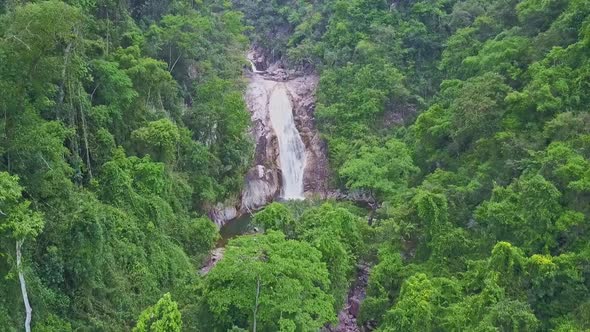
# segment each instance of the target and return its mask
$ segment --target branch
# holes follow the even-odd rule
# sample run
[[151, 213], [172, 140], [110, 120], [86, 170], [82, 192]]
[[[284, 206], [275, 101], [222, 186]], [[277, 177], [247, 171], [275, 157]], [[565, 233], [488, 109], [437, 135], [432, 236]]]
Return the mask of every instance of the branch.
[[49, 169], [53, 171], [53, 169], [46, 160], [40, 152], [39, 155], [42, 160], [46, 165]]
[[182, 55], [181, 53], [177, 58], [172, 66], [169, 71], [171, 73], [179, 60]]
[[31, 330], [30, 326], [32, 314], [32, 309], [29, 300], [26, 286], [26, 282], [24, 276], [22, 264], [22, 254], [21, 250], [24, 240], [17, 240], [16, 243], [17, 267], [20, 286], [23, 300], [25, 307], [25, 314], [26, 316], [24, 324], [26, 332], [30, 332]]
[[18, 41], [24, 45], [29, 51], [31, 51], [31, 47], [15, 35], [13, 34], [12, 34], [7, 38], [12, 38]]
[[92, 103], [94, 95], [99, 87], [100, 87], [100, 85], [102, 84], [98, 83], [92, 92], [90, 96], [90, 100]]

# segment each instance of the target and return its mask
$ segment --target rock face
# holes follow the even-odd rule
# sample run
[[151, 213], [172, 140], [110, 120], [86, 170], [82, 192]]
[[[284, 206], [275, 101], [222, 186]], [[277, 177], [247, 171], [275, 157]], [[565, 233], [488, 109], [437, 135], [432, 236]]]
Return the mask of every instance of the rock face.
[[248, 52], [247, 57], [255, 66], [258, 70], [262, 71], [266, 71], [268, 66], [268, 62], [264, 50], [257, 47], [254, 47]]
[[278, 197], [281, 193], [282, 181], [281, 171], [279, 163], [279, 150], [277, 137], [271, 125], [269, 107], [270, 94], [277, 82], [284, 82], [293, 107], [293, 115], [295, 123], [305, 146], [306, 160], [306, 166], [304, 172], [304, 193], [306, 197], [314, 196], [327, 197], [329, 172], [327, 157], [327, 146], [321, 139], [315, 125], [315, 92], [318, 82], [317, 75], [303, 73], [285, 69], [282, 62], [269, 63], [261, 50], [253, 49], [248, 54], [248, 58], [254, 66], [251, 72], [246, 73], [250, 83], [246, 91], [245, 98], [251, 117], [251, 123], [250, 134], [256, 146], [252, 169], [247, 172], [244, 187], [240, 196], [239, 202], [228, 202], [218, 205], [211, 209], [209, 215], [220, 228], [227, 222], [238, 217], [243, 214], [255, 211], [263, 207]]
[[214, 221], [217, 226], [220, 227], [226, 222], [233, 219], [237, 218], [240, 214], [238, 210], [234, 204], [225, 203], [225, 204], [219, 203], [213, 207], [209, 209], [209, 218]]
[[319, 133], [315, 126], [315, 93], [318, 82], [318, 77], [312, 74], [299, 76], [286, 82], [287, 87], [291, 96], [294, 107], [294, 114], [296, 125], [300, 133], [306, 148], [306, 155], [307, 161], [304, 176], [304, 190], [307, 195], [318, 195], [323, 198], [326, 198], [328, 191], [329, 167], [327, 157], [327, 145], [320, 137]]
[[270, 123], [270, 116], [268, 107], [270, 91], [273, 85], [272, 82], [265, 80], [258, 75], [251, 75], [250, 79], [250, 83], [246, 92], [246, 99], [249, 111], [250, 111], [252, 124], [250, 133], [256, 144], [254, 160], [254, 165], [248, 172], [246, 176], [244, 190], [243, 188], [240, 210], [246, 212], [257, 210], [273, 200], [277, 196], [280, 194], [281, 182], [281, 177], [279, 168], [277, 164], [278, 156], [278, 145], [277, 138]]
[[204, 266], [200, 269], [199, 273], [202, 275], [206, 275], [223, 257], [225, 249], [223, 248], [215, 248], [210, 254]]

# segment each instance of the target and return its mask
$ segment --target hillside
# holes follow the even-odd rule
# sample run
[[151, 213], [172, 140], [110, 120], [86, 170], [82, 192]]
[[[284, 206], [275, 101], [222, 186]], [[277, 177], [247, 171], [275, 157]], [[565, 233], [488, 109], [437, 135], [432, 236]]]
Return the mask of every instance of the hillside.
[[590, 325], [590, 0], [261, 0], [5, 1], [0, 1], [0, 331], [405, 331], [588, 331]]

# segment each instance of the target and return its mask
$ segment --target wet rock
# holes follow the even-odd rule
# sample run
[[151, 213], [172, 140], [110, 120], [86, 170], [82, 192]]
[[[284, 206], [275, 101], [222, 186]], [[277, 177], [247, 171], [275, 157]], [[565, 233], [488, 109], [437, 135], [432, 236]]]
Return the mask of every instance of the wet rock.
[[248, 52], [247, 57], [247, 58], [253, 62], [257, 69], [257, 70], [264, 71], [267, 69], [267, 60], [265, 54], [260, 49], [254, 48]]
[[360, 305], [361, 301], [360, 299], [356, 297], [353, 297], [349, 299], [349, 306], [348, 313], [354, 317], [357, 318], [360, 310]]
[[338, 315], [339, 321], [338, 325], [334, 327], [330, 327], [329, 330], [333, 332], [360, 332], [362, 328], [357, 325], [357, 319], [360, 312], [360, 307], [362, 302], [366, 296], [366, 290], [370, 270], [370, 266], [366, 264], [362, 264], [357, 267], [357, 279], [349, 291], [346, 303]]
[[245, 97], [248, 108], [251, 115], [251, 123], [250, 134], [256, 145], [254, 159], [255, 165], [249, 169], [246, 175], [244, 187], [242, 191], [239, 209], [242, 213], [250, 213], [259, 209], [271, 202], [280, 194], [281, 182], [280, 170], [277, 162], [278, 158], [278, 142], [270, 122], [270, 116], [268, 106], [270, 95], [270, 91], [274, 83], [266, 80], [259, 75], [252, 75], [246, 93]]
[[262, 165], [256, 165], [247, 173], [245, 187], [242, 192], [241, 210], [247, 212], [256, 211], [272, 201], [280, 190], [279, 172], [275, 170], [267, 169]]
[[251, 117], [250, 135], [255, 143], [254, 163], [251, 169], [247, 172], [243, 189], [239, 201], [214, 207], [209, 214], [216, 224], [221, 226], [228, 221], [227, 217], [233, 215], [234, 210], [237, 211], [235, 217], [255, 211], [263, 207], [280, 195], [281, 191], [281, 174], [279, 162], [279, 152], [278, 141], [271, 125], [269, 108], [270, 92], [277, 82], [284, 82], [293, 105], [293, 114], [296, 125], [305, 146], [307, 160], [304, 177], [304, 191], [306, 196], [318, 196], [325, 198], [328, 194], [328, 187], [329, 169], [327, 157], [327, 147], [321, 138], [315, 126], [315, 92], [318, 81], [317, 75], [304, 73], [293, 70], [287, 70], [281, 61], [274, 62], [269, 64], [264, 52], [258, 49], [253, 49], [248, 53], [248, 57], [255, 65], [258, 72], [248, 74], [249, 82], [246, 92], [245, 98]]
[[204, 266], [200, 269], [199, 273], [202, 275], [205, 275], [210, 272], [210, 271], [223, 257], [225, 249], [223, 248], [217, 248], [212, 251], [211, 252]]
[[304, 190], [307, 195], [318, 195], [323, 198], [326, 198], [329, 192], [328, 181], [330, 175], [327, 154], [327, 145], [321, 138], [315, 124], [315, 93], [319, 79], [317, 75], [309, 74], [296, 77], [290, 80], [286, 84], [291, 96], [294, 107], [294, 116], [296, 124], [306, 148], [306, 155], [307, 161], [304, 178]]
[[225, 203], [219, 203], [212, 208], [209, 209], [209, 218], [215, 222], [218, 227], [222, 227], [227, 222], [236, 218], [240, 215], [239, 211], [235, 203], [227, 202]]

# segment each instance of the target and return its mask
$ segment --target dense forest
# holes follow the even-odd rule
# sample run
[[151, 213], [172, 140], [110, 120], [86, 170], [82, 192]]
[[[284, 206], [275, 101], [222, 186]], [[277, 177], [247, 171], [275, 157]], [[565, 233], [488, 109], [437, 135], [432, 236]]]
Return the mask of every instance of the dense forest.
[[[0, 331], [8, 331], [88, 331], [332, 331], [361, 266], [368, 267], [368, 281], [357, 321], [362, 331], [590, 331], [590, 0], [128, 0], [0, 1]], [[319, 75], [315, 120], [328, 148], [331, 188], [368, 197], [371, 204], [317, 199], [273, 203], [255, 214], [252, 222], [265, 232], [231, 239], [222, 260], [205, 276], [198, 272], [219, 238], [218, 228], [206, 215], [213, 204], [239, 196], [255, 147], [248, 133], [250, 118], [244, 98], [248, 48], [262, 49], [269, 61], [281, 61], [286, 67]]]

